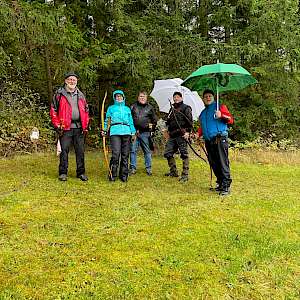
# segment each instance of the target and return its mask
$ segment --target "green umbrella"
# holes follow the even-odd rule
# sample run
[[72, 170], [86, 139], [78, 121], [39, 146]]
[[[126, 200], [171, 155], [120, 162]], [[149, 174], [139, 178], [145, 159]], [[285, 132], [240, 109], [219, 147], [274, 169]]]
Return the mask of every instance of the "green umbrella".
[[217, 93], [217, 110], [218, 108], [219, 96], [219, 92], [230, 91], [237, 91], [243, 89], [248, 86], [256, 83], [257, 81], [247, 70], [240, 66], [236, 64], [230, 64], [216, 63], [218, 64], [205, 65], [201, 67], [185, 79], [181, 85], [186, 87], [193, 91], [202, 91], [206, 89], [211, 89]]

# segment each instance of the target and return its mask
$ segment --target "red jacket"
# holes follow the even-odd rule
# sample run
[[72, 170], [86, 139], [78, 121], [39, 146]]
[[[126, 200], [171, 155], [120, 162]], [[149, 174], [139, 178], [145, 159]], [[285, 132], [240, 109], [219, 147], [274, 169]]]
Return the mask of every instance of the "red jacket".
[[[70, 130], [72, 119], [72, 107], [69, 102], [65, 88], [60, 88], [56, 93], [53, 98], [50, 109], [50, 115], [52, 123], [55, 128], [61, 128], [64, 130]], [[86, 100], [82, 92], [78, 88], [78, 106], [80, 117], [81, 124], [83, 131], [88, 131], [89, 118], [88, 105]]]

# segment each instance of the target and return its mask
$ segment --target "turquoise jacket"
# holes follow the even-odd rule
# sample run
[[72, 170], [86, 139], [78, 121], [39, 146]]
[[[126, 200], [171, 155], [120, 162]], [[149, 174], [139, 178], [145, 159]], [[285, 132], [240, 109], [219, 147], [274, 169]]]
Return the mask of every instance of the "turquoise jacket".
[[[133, 120], [130, 108], [125, 105], [125, 96], [123, 90], [117, 90], [113, 92], [113, 96], [114, 104], [108, 107], [105, 120], [104, 126], [104, 130], [106, 131], [109, 123], [109, 128], [110, 136], [115, 135], [134, 135], [136, 132], [133, 122]], [[117, 102], [115, 98], [116, 94], [121, 94], [123, 97], [123, 102]]]

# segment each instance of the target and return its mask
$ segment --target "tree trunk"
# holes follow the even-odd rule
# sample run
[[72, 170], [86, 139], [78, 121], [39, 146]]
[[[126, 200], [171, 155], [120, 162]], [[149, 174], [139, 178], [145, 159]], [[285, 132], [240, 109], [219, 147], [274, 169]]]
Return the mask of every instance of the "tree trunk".
[[51, 73], [50, 62], [49, 46], [47, 43], [44, 48], [45, 58], [45, 63], [46, 73], [48, 92], [47, 90], [48, 98], [49, 105], [51, 103], [53, 96], [53, 86]]
[[199, 10], [199, 14], [198, 12], [199, 18], [199, 31], [202, 37], [208, 38], [208, 4], [209, 6], [208, 0], [202, 0], [200, 1]]

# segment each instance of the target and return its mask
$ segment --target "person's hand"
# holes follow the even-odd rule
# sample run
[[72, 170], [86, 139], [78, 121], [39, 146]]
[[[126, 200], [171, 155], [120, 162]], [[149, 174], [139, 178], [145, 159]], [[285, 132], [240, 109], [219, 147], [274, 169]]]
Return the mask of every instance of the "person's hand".
[[189, 132], [185, 132], [183, 136], [184, 139], [187, 140], [189, 139]]
[[220, 119], [221, 117], [221, 112], [222, 111], [219, 110], [215, 111], [215, 117], [216, 119]]
[[135, 138], [140, 137], [140, 133], [139, 130], [137, 130], [135, 136], [137, 137]]
[[131, 141], [133, 144], [136, 140], [136, 135], [134, 134], [132, 135], [131, 136]]
[[88, 130], [83, 130], [83, 133], [85, 139], [88, 134]]
[[149, 123], [148, 127], [151, 132], [153, 128], [153, 124], [151, 123]]
[[103, 130], [101, 130], [100, 133], [101, 136], [103, 137], [107, 135], [107, 132]]

